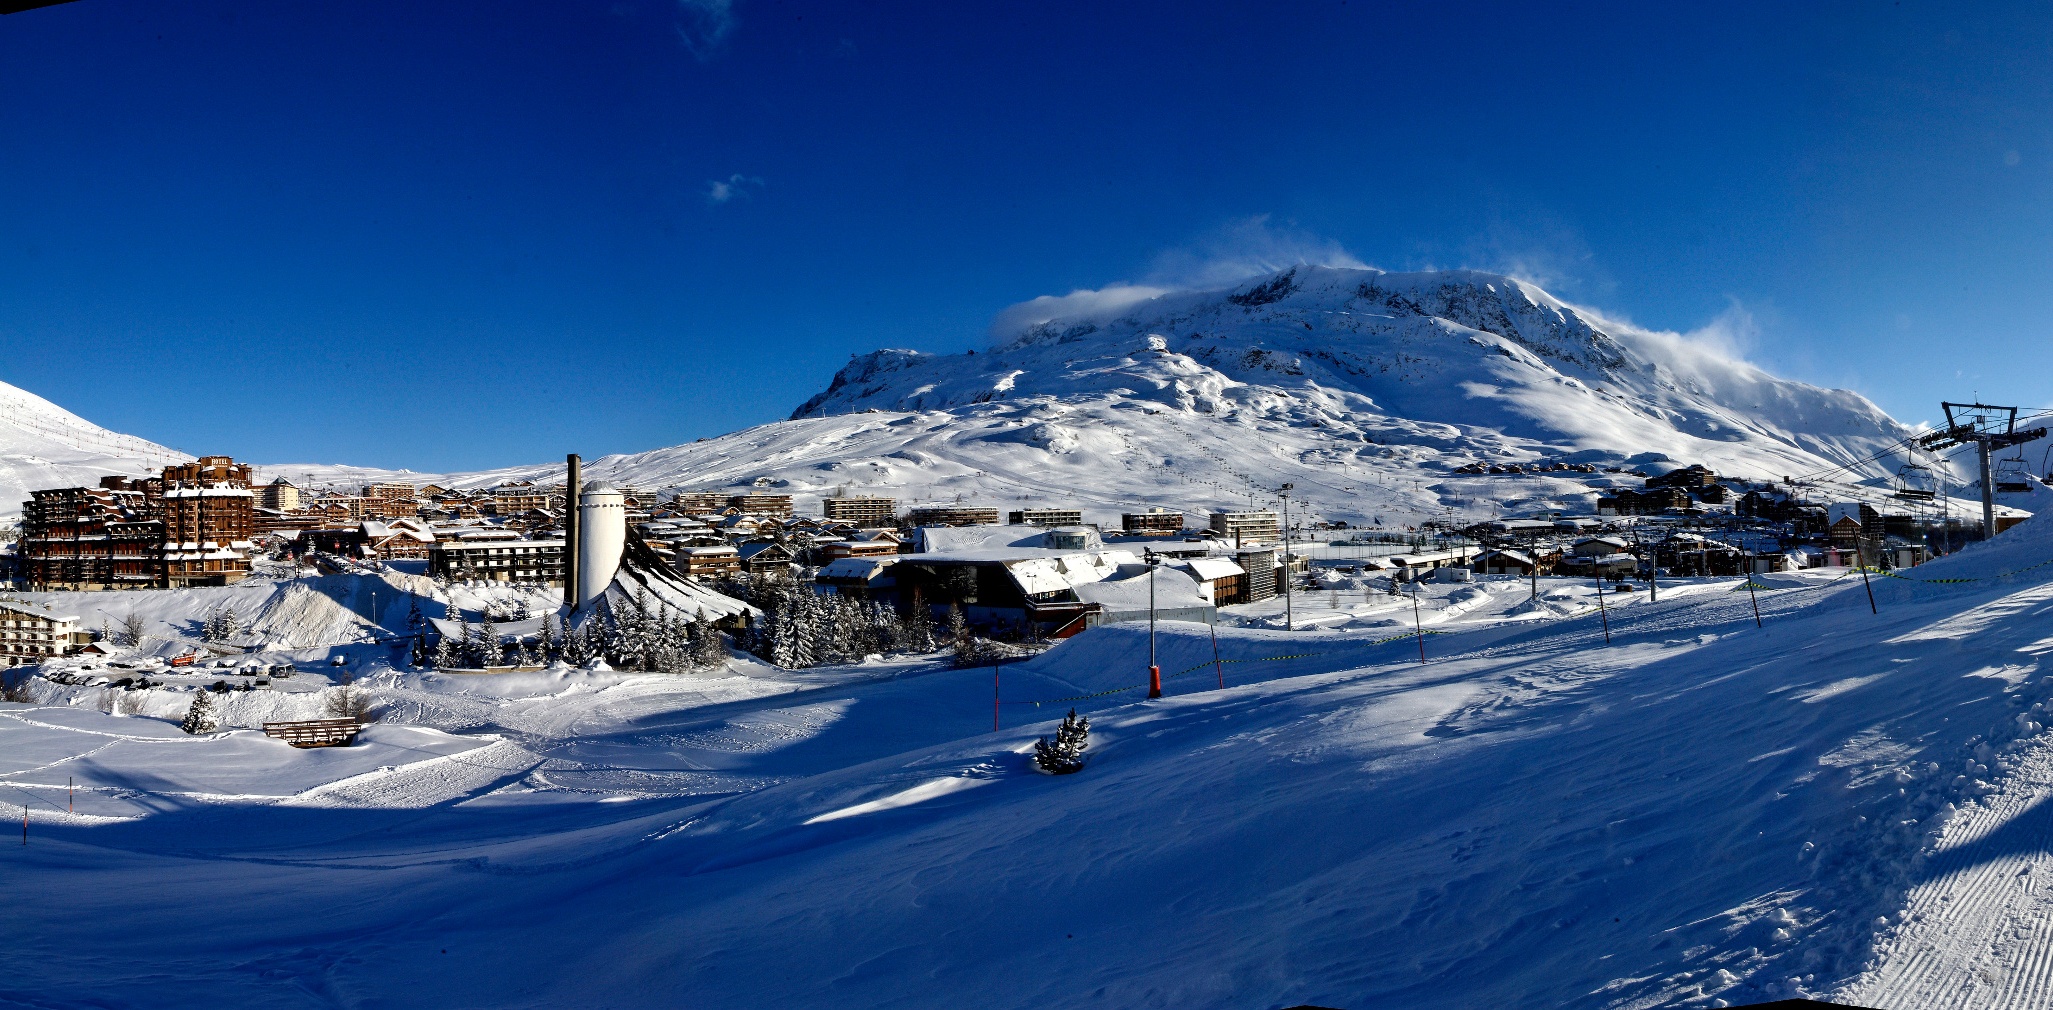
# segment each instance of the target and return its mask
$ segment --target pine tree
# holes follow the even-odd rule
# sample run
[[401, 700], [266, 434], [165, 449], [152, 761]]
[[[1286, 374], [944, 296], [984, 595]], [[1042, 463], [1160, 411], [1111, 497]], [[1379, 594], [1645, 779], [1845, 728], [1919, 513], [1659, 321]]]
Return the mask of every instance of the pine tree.
[[204, 641], [217, 643], [226, 641], [235, 636], [240, 629], [239, 619], [232, 607], [223, 607], [212, 612], [202, 623], [202, 636]]
[[197, 735], [211, 734], [218, 730], [218, 723], [213, 713], [211, 700], [208, 693], [203, 690], [196, 694], [189, 710], [181, 724], [181, 729], [188, 734]]
[[483, 618], [483, 622], [477, 633], [472, 649], [478, 668], [486, 668], [503, 665], [503, 642], [496, 623], [488, 612]]
[[694, 665], [694, 658], [686, 622], [674, 612], [666, 610], [661, 619], [662, 632], [657, 653], [658, 658], [657, 667], [667, 673], [680, 674], [690, 672]]
[[720, 639], [720, 633], [708, 616], [705, 609], [701, 608], [696, 614], [692, 623], [691, 632], [694, 666], [709, 669], [723, 666], [727, 658], [726, 651]]
[[568, 665], [580, 667], [586, 664], [591, 658], [592, 654], [588, 647], [588, 640], [582, 629], [570, 625], [566, 622], [559, 650], [560, 658]]
[[554, 628], [556, 618], [552, 615], [544, 615], [535, 648], [539, 659], [544, 666], [559, 657], [559, 640]]
[[948, 616], [951, 640], [954, 650], [956, 664], [966, 666], [979, 664], [982, 658], [980, 644], [968, 628], [966, 619], [959, 605], [951, 604]]
[[461, 651], [449, 635], [440, 635], [432, 653], [432, 666], [438, 670], [459, 668], [462, 662]]
[[931, 612], [924, 602], [921, 590], [915, 587], [912, 593], [909, 607], [903, 625], [903, 647], [908, 651], [916, 653], [926, 653], [934, 651], [937, 646]]
[[407, 626], [411, 641], [408, 664], [416, 668], [426, 666], [431, 659], [427, 639], [428, 626], [426, 618], [420, 612], [417, 593], [410, 590], [408, 594], [409, 604]]
[[1088, 745], [1089, 719], [1077, 717], [1075, 710], [1071, 709], [1058, 729], [1053, 744], [1045, 737], [1040, 738], [1035, 747], [1034, 762], [1039, 769], [1050, 774], [1068, 774], [1081, 770], [1083, 766], [1082, 754]]

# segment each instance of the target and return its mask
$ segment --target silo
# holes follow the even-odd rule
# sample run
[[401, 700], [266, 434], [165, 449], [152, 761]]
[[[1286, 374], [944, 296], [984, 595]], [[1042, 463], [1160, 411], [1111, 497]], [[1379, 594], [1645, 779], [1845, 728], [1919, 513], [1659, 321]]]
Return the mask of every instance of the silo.
[[578, 568], [576, 573], [578, 606], [587, 606], [602, 595], [617, 573], [624, 549], [626, 534], [625, 498], [623, 494], [608, 483], [594, 482], [584, 487], [580, 503]]

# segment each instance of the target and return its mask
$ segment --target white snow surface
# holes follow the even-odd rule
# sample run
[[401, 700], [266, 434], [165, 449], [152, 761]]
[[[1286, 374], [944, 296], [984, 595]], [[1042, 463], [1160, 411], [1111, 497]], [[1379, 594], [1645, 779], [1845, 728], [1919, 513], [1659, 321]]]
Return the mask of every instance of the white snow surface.
[[[381, 718], [354, 748], [297, 752], [242, 728], [188, 738], [164, 714], [114, 715], [54, 694], [39, 704], [0, 704], [0, 797], [29, 808], [30, 844], [7, 846], [8, 1000], [33, 1005], [579, 1005], [1655, 1007], [1739, 1004], [1810, 992], [1875, 1006], [2041, 1007], [2053, 973], [2044, 938], [2053, 683], [2043, 616], [2053, 595], [2053, 529], [2040, 521], [1872, 586], [1847, 570], [1795, 573], [1751, 594], [1735, 579], [1683, 581], [1596, 611], [1583, 583], [1502, 579], [1419, 587], [1424, 664], [1410, 604], [1366, 580], [1298, 596], [1324, 623], [1295, 633], [1258, 625], [1206, 627], [1165, 621], [1155, 646], [1169, 697], [1143, 701], [1146, 625], [1100, 627], [997, 673], [914, 658], [789, 674], [737, 657], [725, 671], [686, 677], [556, 669], [491, 677], [410, 673], [381, 667], [376, 646], [342, 645]], [[1026, 755], [1071, 706], [1092, 717], [1087, 767], [1071, 777], [1036, 775]], [[331, 690], [310, 670], [271, 705]]]

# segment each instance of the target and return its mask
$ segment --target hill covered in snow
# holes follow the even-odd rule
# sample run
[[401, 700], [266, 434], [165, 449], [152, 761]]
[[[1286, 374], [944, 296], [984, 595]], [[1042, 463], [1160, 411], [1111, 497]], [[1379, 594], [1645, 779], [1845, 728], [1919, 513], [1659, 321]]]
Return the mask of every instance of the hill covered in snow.
[[139, 476], [168, 464], [187, 461], [192, 457], [134, 436], [111, 431], [82, 418], [45, 399], [0, 382], [0, 516], [16, 516], [32, 490], [97, 484], [101, 477], [111, 475]]
[[[1645, 330], [1561, 301], [1523, 280], [1469, 271], [1395, 273], [1302, 265], [1221, 290], [1172, 292], [1129, 287], [1030, 301], [1003, 313], [990, 349], [953, 355], [884, 349], [856, 357], [786, 420], [687, 445], [588, 461], [593, 475], [646, 487], [761, 488], [795, 494], [802, 509], [835, 492], [888, 494], [906, 500], [1080, 507], [1094, 520], [1150, 504], [1193, 511], [1268, 503], [1276, 486], [1289, 481], [1316, 515], [1358, 523], [1404, 524], [1435, 516], [1476, 519], [1521, 509], [1590, 507], [1594, 484], [1639, 482], [1579, 473], [1503, 476], [1457, 474], [1463, 465], [1560, 461], [1657, 470], [1701, 462], [1724, 474], [1766, 479], [1849, 466], [1841, 477], [1875, 479], [1891, 474], [1901, 460], [1882, 452], [1912, 432], [1857, 393], [1784, 380], [1674, 333]], [[456, 477], [466, 485], [561, 474], [553, 463]]]

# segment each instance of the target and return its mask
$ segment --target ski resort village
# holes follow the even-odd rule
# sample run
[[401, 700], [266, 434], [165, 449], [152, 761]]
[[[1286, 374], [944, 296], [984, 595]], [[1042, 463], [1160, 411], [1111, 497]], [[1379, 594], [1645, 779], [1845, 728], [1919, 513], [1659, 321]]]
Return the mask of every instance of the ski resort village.
[[2053, 1010], [2053, 262], [2053, 16], [2023, 4], [1766, 5], [769, 3], [763, 0], [269, 4], [245, 0], [0, 0], [0, 968], [0, 1010], [743, 1010], [1486, 1010]]
[[[1093, 992], [1108, 1005], [1713, 1006], [1832, 994], [1865, 1006], [1913, 1007], [1965, 985], [1998, 1006], [2032, 1006], [2053, 974], [2021, 953], [2053, 941], [2040, 850], [2005, 834], [2053, 829], [2034, 804], [2053, 777], [2040, 599], [2053, 588], [2040, 418], [2003, 405], [1945, 403], [1943, 424], [1903, 427], [1857, 396], [1676, 358], [1662, 336], [1598, 318], [1504, 276], [1294, 268], [1221, 291], [1163, 296], [1107, 314], [1037, 321], [982, 353], [860, 355], [788, 420], [649, 453], [437, 474], [188, 455], [106, 430], [20, 390], [5, 393], [17, 511], [7, 549], [0, 788], [22, 819], [11, 867], [12, 991], [67, 991], [75, 1000], [264, 1003], [311, 984], [360, 1002], [414, 1002], [436, 992], [480, 1005], [683, 1002], [1034, 1005]], [[540, 932], [591, 938], [543, 964], [525, 952]], [[1110, 957], [1137, 936], [1160, 938], [1146, 958]]]

